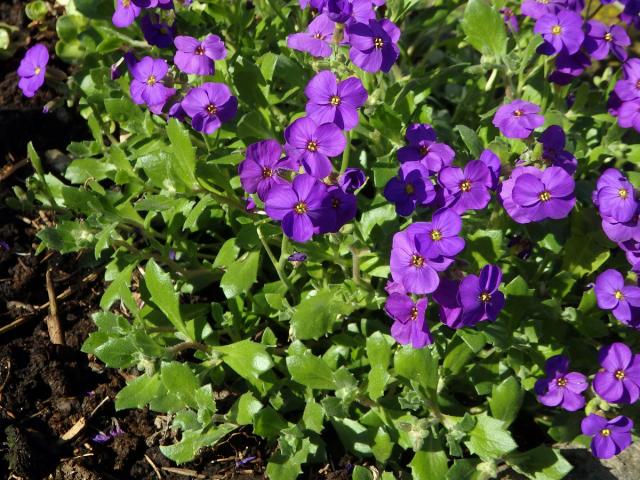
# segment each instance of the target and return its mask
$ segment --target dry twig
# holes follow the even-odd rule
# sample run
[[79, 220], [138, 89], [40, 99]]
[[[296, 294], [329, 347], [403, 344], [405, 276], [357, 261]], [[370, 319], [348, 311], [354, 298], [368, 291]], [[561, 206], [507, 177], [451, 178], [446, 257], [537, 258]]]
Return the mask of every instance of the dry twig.
[[58, 315], [57, 300], [53, 284], [51, 267], [46, 272], [46, 285], [49, 301], [49, 314], [46, 318], [46, 322], [50, 339], [53, 344], [63, 345], [65, 344], [64, 335]]

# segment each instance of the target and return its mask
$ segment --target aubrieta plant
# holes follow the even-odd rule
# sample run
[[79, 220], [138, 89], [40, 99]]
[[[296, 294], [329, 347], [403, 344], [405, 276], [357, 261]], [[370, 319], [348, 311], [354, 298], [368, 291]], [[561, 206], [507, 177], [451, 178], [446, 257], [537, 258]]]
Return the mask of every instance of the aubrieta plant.
[[[266, 476], [278, 480], [304, 478], [347, 457], [355, 479], [489, 479], [508, 468], [535, 480], [560, 480], [573, 468], [556, 446], [571, 443], [590, 448], [595, 458], [606, 459], [622, 453], [633, 441], [640, 397], [640, 172], [640, 59], [636, 58], [640, 1], [524, 0], [269, 0], [237, 1], [195, 0], [73, 0], [59, 21], [55, 53], [38, 44], [29, 47], [17, 71], [24, 95], [54, 87], [86, 117], [92, 139], [70, 144], [64, 176], [45, 170], [35, 149], [28, 150], [36, 170], [27, 192], [16, 190], [15, 208], [41, 208], [56, 214], [57, 224], [39, 232], [43, 248], [82, 253], [84, 263], [103, 270], [107, 286], [84, 350], [132, 378], [116, 398], [116, 409], [144, 408], [172, 416], [172, 432], [159, 448], [168, 458], [183, 464], [237, 430], [263, 438], [268, 455]], [[51, 57], [77, 64], [64, 85], [46, 69]]]

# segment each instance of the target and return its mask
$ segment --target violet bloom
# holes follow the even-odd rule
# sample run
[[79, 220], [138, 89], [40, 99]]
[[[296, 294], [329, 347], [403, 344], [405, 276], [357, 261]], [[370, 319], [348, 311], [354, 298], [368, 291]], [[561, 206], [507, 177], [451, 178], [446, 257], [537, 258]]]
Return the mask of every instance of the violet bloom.
[[388, 201], [395, 204], [397, 215], [408, 216], [420, 205], [428, 205], [435, 199], [436, 195], [435, 191], [427, 172], [421, 164], [416, 162], [404, 163], [400, 168], [398, 176], [393, 178], [386, 184], [383, 194]]
[[539, 114], [541, 108], [534, 104], [517, 99], [508, 104], [503, 105], [499, 107], [495, 114], [492, 122], [500, 131], [505, 137], [523, 139], [529, 137], [532, 131], [544, 124], [544, 117]]
[[22, 91], [23, 95], [30, 98], [34, 96], [37, 90], [41, 88], [44, 83], [47, 64], [48, 64], [49, 56], [47, 49], [43, 44], [36, 44], [27, 50], [26, 54], [21, 61], [18, 68], [17, 73], [20, 78], [18, 85]]
[[390, 262], [390, 269], [394, 281], [401, 283], [407, 292], [417, 294], [427, 294], [435, 291], [439, 283], [439, 278], [436, 270], [430, 259], [426, 256], [426, 246], [420, 244], [416, 238], [416, 234], [425, 233], [419, 224], [414, 224], [405, 230], [396, 233], [393, 238]]
[[192, 88], [181, 102], [182, 107], [192, 120], [192, 126], [196, 131], [208, 134], [212, 134], [224, 123], [234, 118], [237, 112], [238, 103], [237, 98], [233, 96], [228, 86], [221, 83], [217, 83], [207, 82], [196, 88]]
[[287, 158], [281, 158], [283, 149], [281, 145], [275, 140], [269, 139], [247, 146], [246, 157], [239, 165], [238, 169], [241, 183], [244, 190], [248, 193], [257, 193], [259, 198], [264, 202], [270, 190], [276, 184], [287, 183], [279, 174], [281, 170], [292, 170], [293, 167]]
[[640, 100], [636, 100], [632, 101], [627, 101], [623, 102], [619, 109], [618, 114], [618, 123], [621, 127], [626, 128], [634, 128], [635, 130], [640, 132]]
[[394, 322], [391, 328], [391, 333], [394, 339], [399, 343], [403, 345], [411, 344], [413, 348], [421, 348], [434, 342], [425, 319], [425, 314], [428, 302], [427, 298], [422, 298], [415, 302], [406, 294], [394, 293], [387, 298], [384, 309], [388, 316], [392, 318]]
[[303, 262], [307, 260], [307, 255], [301, 252], [294, 252], [294, 253], [290, 255], [287, 259], [288, 261], [293, 262]]
[[353, 129], [358, 123], [358, 109], [366, 102], [368, 95], [361, 82], [357, 77], [350, 77], [338, 83], [336, 76], [330, 71], [324, 70], [315, 75], [306, 86], [305, 93], [309, 100], [306, 105], [306, 114], [318, 124], [333, 123], [342, 129], [347, 131]]
[[572, 177], [563, 169], [559, 167], [550, 167], [542, 171], [524, 173], [518, 176], [513, 185], [511, 196], [512, 200], [519, 208], [518, 218], [511, 216], [519, 223], [537, 222], [546, 219], [558, 219], [565, 218], [573, 208], [576, 201], [574, 193], [575, 183]]
[[577, 166], [577, 159], [569, 152], [564, 150], [566, 143], [566, 136], [562, 128], [557, 125], [552, 125], [545, 130], [541, 135], [537, 141], [543, 145], [542, 161], [548, 166], [556, 166], [564, 169], [570, 175], [576, 172]]
[[582, 29], [583, 21], [581, 15], [569, 10], [561, 10], [554, 14], [547, 14], [541, 17], [537, 20], [534, 28], [534, 32], [540, 34], [546, 42], [544, 46], [552, 53], [559, 53], [564, 49], [570, 54], [576, 53], [582, 45], [584, 38], [584, 34]]
[[114, 13], [112, 16], [112, 21], [113, 25], [119, 28], [124, 28], [130, 26], [140, 14], [141, 8], [130, 0], [117, 0], [116, 8]]
[[624, 277], [617, 271], [613, 269], [609, 269], [599, 274], [596, 279], [594, 289], [598, 305], [601, 309], [608, 310], [612, 310], [614, 317], [622, 323], [634, 327], [639, 327], [640, 319], [640, 287], [637, 286], [625, 285]]
[[589, 57], [581, 51], [579, 51], [571, 56], [563, 50], [555, 59], [555, 70], [549, 75], [548, 80], [559, 85], [567, 85], [573, 81], [573, 79], [581, 75], [591, 64]]
[[565, 0], [523, 0], [521, 7], [521, 13], [536, 20], [549, 13], [556, 13], [560, 10], [565, 8]]
[[513, 32], [518, 33], [519, 29], [518, 20], [516, 14], [509, 8], [500, 8], [500, 13], [502, 14], [504, 22]]
[[623, 67], [623, 77], [617, 81], [614, 87], [614, 91], [617, 98], [623, 102], [629, 102], [640, 99], [640, 59], [634, 58], [627, 60]]
[[175, 89], [164, 86], [163, 80], [167, 74], [168, 70], [168, 66], [165, 60], [161, 59], [155, 59], [149, 56], [146, 56], [132, 66], [131, 71], [132, 79], [130, 85], [130, 94], [135, 104], [146, 104], [156, 114], [160, 113], [167, 100], [175, 93]]
[[385, 285], [384, 289], [387, 294], [400, 293], [405, 294], [407, 293], [402, 283], [391, 280], [388, 280]]
[[462, 228], [462, 221], [459, 215], [449, 209], [442, 209], [434, 213], [431, 223], [430, 222], [425, 223], [424, 228], [427, 232], [416, 236], [417, 240], [420, 244], [421, 248], [429, 258], [440, 256], [449, 257], [454, 257], [464, 249], [465, 243], [464, 239], [458, 236]]
[[225, 58], [227, 54], [224, 44], [217, 35], [208, 35], [202, 42], [195, 38], [187, 36], [177, 36], [174, 41], [177, 50], [173, 60], [175, 64], [183, 73], [202, 75], [213, 75], [215, 70], [214, 65], [214, 60], [221, 60]]
[[595, 202], [598, 207], [600, 214], [604, 217], [609, 217], [615, 221], [624, 223], [632, 220], [636, 214], [638, 207], [638, 203], [635, 197], [634, 187], [618, 169], [609, 168], [600, 177], [597, 183]]
[[546, 377], [538, 380], [535, 385], [534, 390], [537, 396], [538, 401], [546, 406], [563, 408], [568, 411], [576, 411], [582, 409], [586, 403], [582, 393], [590, 386], [586, 376], [578, 372], [569, 372], [569, 362], [568, 358], [561, 355], [557, 355], [548, 359], [545, 364], [545, 369]]
[[411, 124], [408, 128], [406, 134], [406, 139], [409, 145], [400, 148], [397, 153], [400, 163], [419, 161], [427, 168], [430, 174], [437, 174], [443, 167], [451, 165], [455, 157], [455, 153], [452, 148], [445, 144], [436, 142], [436, 131], [429, 124]]
[[598, 355], [599, 362], [603, 369], [596, 374], [593, 381], [593, 387], [597, 394], [609, 403], [632, 404], [636, 402], [640, 396], [640, 355], [634, 355], [629, 347], [625, 343], [617, 342], [601, 348]]
[[502, 279], [502, 273], [499, 267], [492, 265], [485, 265], [481, 270], [479, 276], [469, 274], [461, 281], [459, 289], [459, 300], [462, 307], [463, 322], [468, 325], [472, 325], [478, 322], [486, 320], [495, 321], [503, 307], [505, 302], [504, 294], [498, 290]]
[[285, 149], [292, 160], [301, 162], [306, 173], [318, 178], [324, 178], [330, 174], [333, 168], [330, 158], [342, 154], [346, 145], [346, 140], [343, 133], [338, 126], [332, 123], [326, 123], [319, 126], [312, 118], [304, 117], [298, 119], [286, 128], [284, 134], [286, 141]]
[[323, 204], [325, 215], [323, 223], [319, 229], [319, 233], [334, 233], [339, 231], [341, 227], [355, 218], [357, 211], [357, 198], [352, 194], [346, 193], [337, 186], [330, 186], [327, 190], [327, 194], [323, 200]]
[[265, 201], [265, 211], [270, 218], [281, 221], [281, 225], [284, 233], [293, 240], [299, 242], [305, 242], [312, 238], [315, 230], [323, 226], [326, 215], [323, 205], [323, 201], [327, 194], [326, 187], [322, 182], [307, 174], [302, 174], [296, 176], [291, 184], [287, 183], [274, 185], [271, 189]]
[[604, 216], [602, 218], [602, 228], [606, 236], [613, 242], [625, 242], [633, 239], [634, 240], [640, 241], [640, 206], [631, 221], [627, 222], [616, 222], [613, 218]]
[[164, 49], [171, 48], [173, 45], [176, 30], [175, 26], [170, 26], [166, 23], [160, 21], [160, 17], [156, 14], [150, 14], [143, 17], [140, 23], [141, 30], [146, 41], [151, 45]]
[[490, 195], [489, 190], [492, 185], [491, 173], [488, 167], [480, 160], [472, 160], [463, 169], [456, 167], [445, 167], [440, 171], [438, 179], [440, 183], [446, 191], [445, 194], [446, 206], [458, 214], [462, 214], [468, 210], [477, 210], [485, 208], [490, 200]]
[[312, 6], [310, 7], [318, 11], [322, 11], [325, 7], [327, 4], [328, 0], [299, 0], [300, 7], [303, 9], [307, 8], [307, 6]]
[[640, 274], [640, 242], [632, 239], [620, 243], [619, 246], [625, 253], [625, 255], [634, 273]]
[[633, 427], [633, 421], [625, 416], [618, 416], [610, 420], [596, 414], [591, 413], [581, 421], [581, 429], [583, 434], [593, 437], [591, 444], [591, 449], [594, 456], [601, 459], [608, 459], [618, 454], [627, 448], [632, 442], [632, 438], [631, 431]]
[[362, 23], [354, 23], [348, 26], [347, 31], [349, 36], [350, 50], [350, 57], [353, 63], [363, 70], [371, 73], [375, 73], [379, 71], [388, 72], [399, 57], [400, 52], [397, 45], [400, 35], [400, 29], [392, 22], [386, 19], [381, 20], [371, 19], [368, 24]]
[[316, 17], [308, 26], [306, 32], [292, 34], [287, 37], [287, 47], [308, 53], [315, 57], [327, 58], [332, 54], [332, 49], [330, 43], [332, 42], [335, 29], [335, 23], [329, 19], [327, 15], [321, 14]]
[[489, 188], [492, 190], [496, 190], [499, 183], [499, 179], [501, 171], [501, 163], [500, 159], [494, 152], [489, 149], [484, 149], [480, 155], [479, 160], [487, 166], [490, 172], [491, 184]]
[[367, 178], [365, 174], [361, 169], [357, 168], [348, 168], [338, 177], [338, 184], [342, 190], [346, 193], [353, 193], [362, 187], [365, 183]]
[[439, 313], [441, 322], [449, 327], [453, 329], [458, 329], [467, 326], [463, 321], [462, 312], [462, 307], [460, 303], [458, 294], [460, 283], [459, 281], [442, 278], [437, 289], [433, 294], [433, 299], [439, 306]]
[[173, 9], [173, 0], [132, 0], [135, 4], [142, 8], [149, 9], [158, 7], [165, 10]]
[[625, 61], [628, 55], [625, 48], [631, 44], [631, 40], [625, 30], [621, 27], [617, 25], [608, 26], [596, 20], [589, 20], [586, 25], [586, 35], [584, 43], [585, 49], [591, 57], [597, 60], [601, 60], [607, 57], [610, 51], [621, 61]]

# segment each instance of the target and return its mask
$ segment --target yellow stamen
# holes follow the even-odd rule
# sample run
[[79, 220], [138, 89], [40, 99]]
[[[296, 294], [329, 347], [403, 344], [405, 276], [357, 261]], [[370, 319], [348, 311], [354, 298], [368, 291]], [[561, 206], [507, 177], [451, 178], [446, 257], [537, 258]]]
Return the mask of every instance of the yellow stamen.
[[307, 144], [307, 150], [311, 152], [315, 152], [318, 150], [318, 146], [317, 142], [313, 141], [309, 141]]
[[411, 261], [411, 265], [415, 267], [420, 268], [424, 266], [424, 258], [421, 256], [417, 254], [413, 254], [412, 257]]
[[468, 180], [464, 180], [464, 181], [460, 183], [459, 187], [462, 192], [469, 192], [471, 189], [471, 182]]
[[544, 191], [540, 193], [539, 196], [540, 201], [545, 202], [549, 201], [551, 198], [551, 196], [550, 192], [546, 191]]
[[551, 32], [554, 35], [558, 35], [562, 33], [562, 27], [558, 25], [556, 25], [552, 27]]
[[306, 213], [308, 209], [307, 205], [303, 202], [298, 202], [294, 207], [294, 209], [295, 213], [301, 215]]
[[434, 241], [438, 241], [442, 239], [442, 235], [441, 231], [435, 229], [431, 231], [430, 235], [432, 240]]

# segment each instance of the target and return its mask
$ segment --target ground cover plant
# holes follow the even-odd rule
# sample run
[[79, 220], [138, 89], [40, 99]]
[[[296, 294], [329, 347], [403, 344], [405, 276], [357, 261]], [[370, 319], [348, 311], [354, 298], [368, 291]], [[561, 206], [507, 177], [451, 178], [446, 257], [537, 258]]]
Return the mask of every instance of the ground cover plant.
[[[16, 80], [24, 97], [54, 91], [45, 111], [74, 106], [86, 121], [90, 140], [72, 142], [58, 172], [44, 167], [43, 153], [29, 143], [28, 156], [36, 172], [9, 202], [14, 209], [45, 211], [56, 220], [38, 232], [39, 252], [79, 253], [95, 269], [104, 267], [105, 289], [93, 318], [96, 327], [81, 348], [107, 366], [125, 371], [128, 381], [115, 400], [116, 410], [147, 408], [170, 416], [174, 436], [159, 448], [166, 457], [181, 465], [237, 432], [250, 432], [266, 444], [266, 477], [285, 480], [317, 474], [323, 464], [348, 455], [351, 478], [488, 479], [508, 471], [533, 479], [562, 479], [573, 469], [558, 446], [586, 446], [597, 459], [611, 459], [632, 445], [640, 395], [640, 206], [639, 202], [640, 60], [636, 56], [640, 3], [578, 0], [470, 1], [368, 0], [233, 1], [197, 0], [70, 0], [57, 9], [42, 0], [27, 3], [26, 13], [35, 23], [56, 19], [56, 46], [14, 38], [7, 28], [5, 50], [24, 48]], [[107, 443], [120, 434], [118, 424], [93, 440]], [[52, 60], [73, 65], [65, 73]]]

